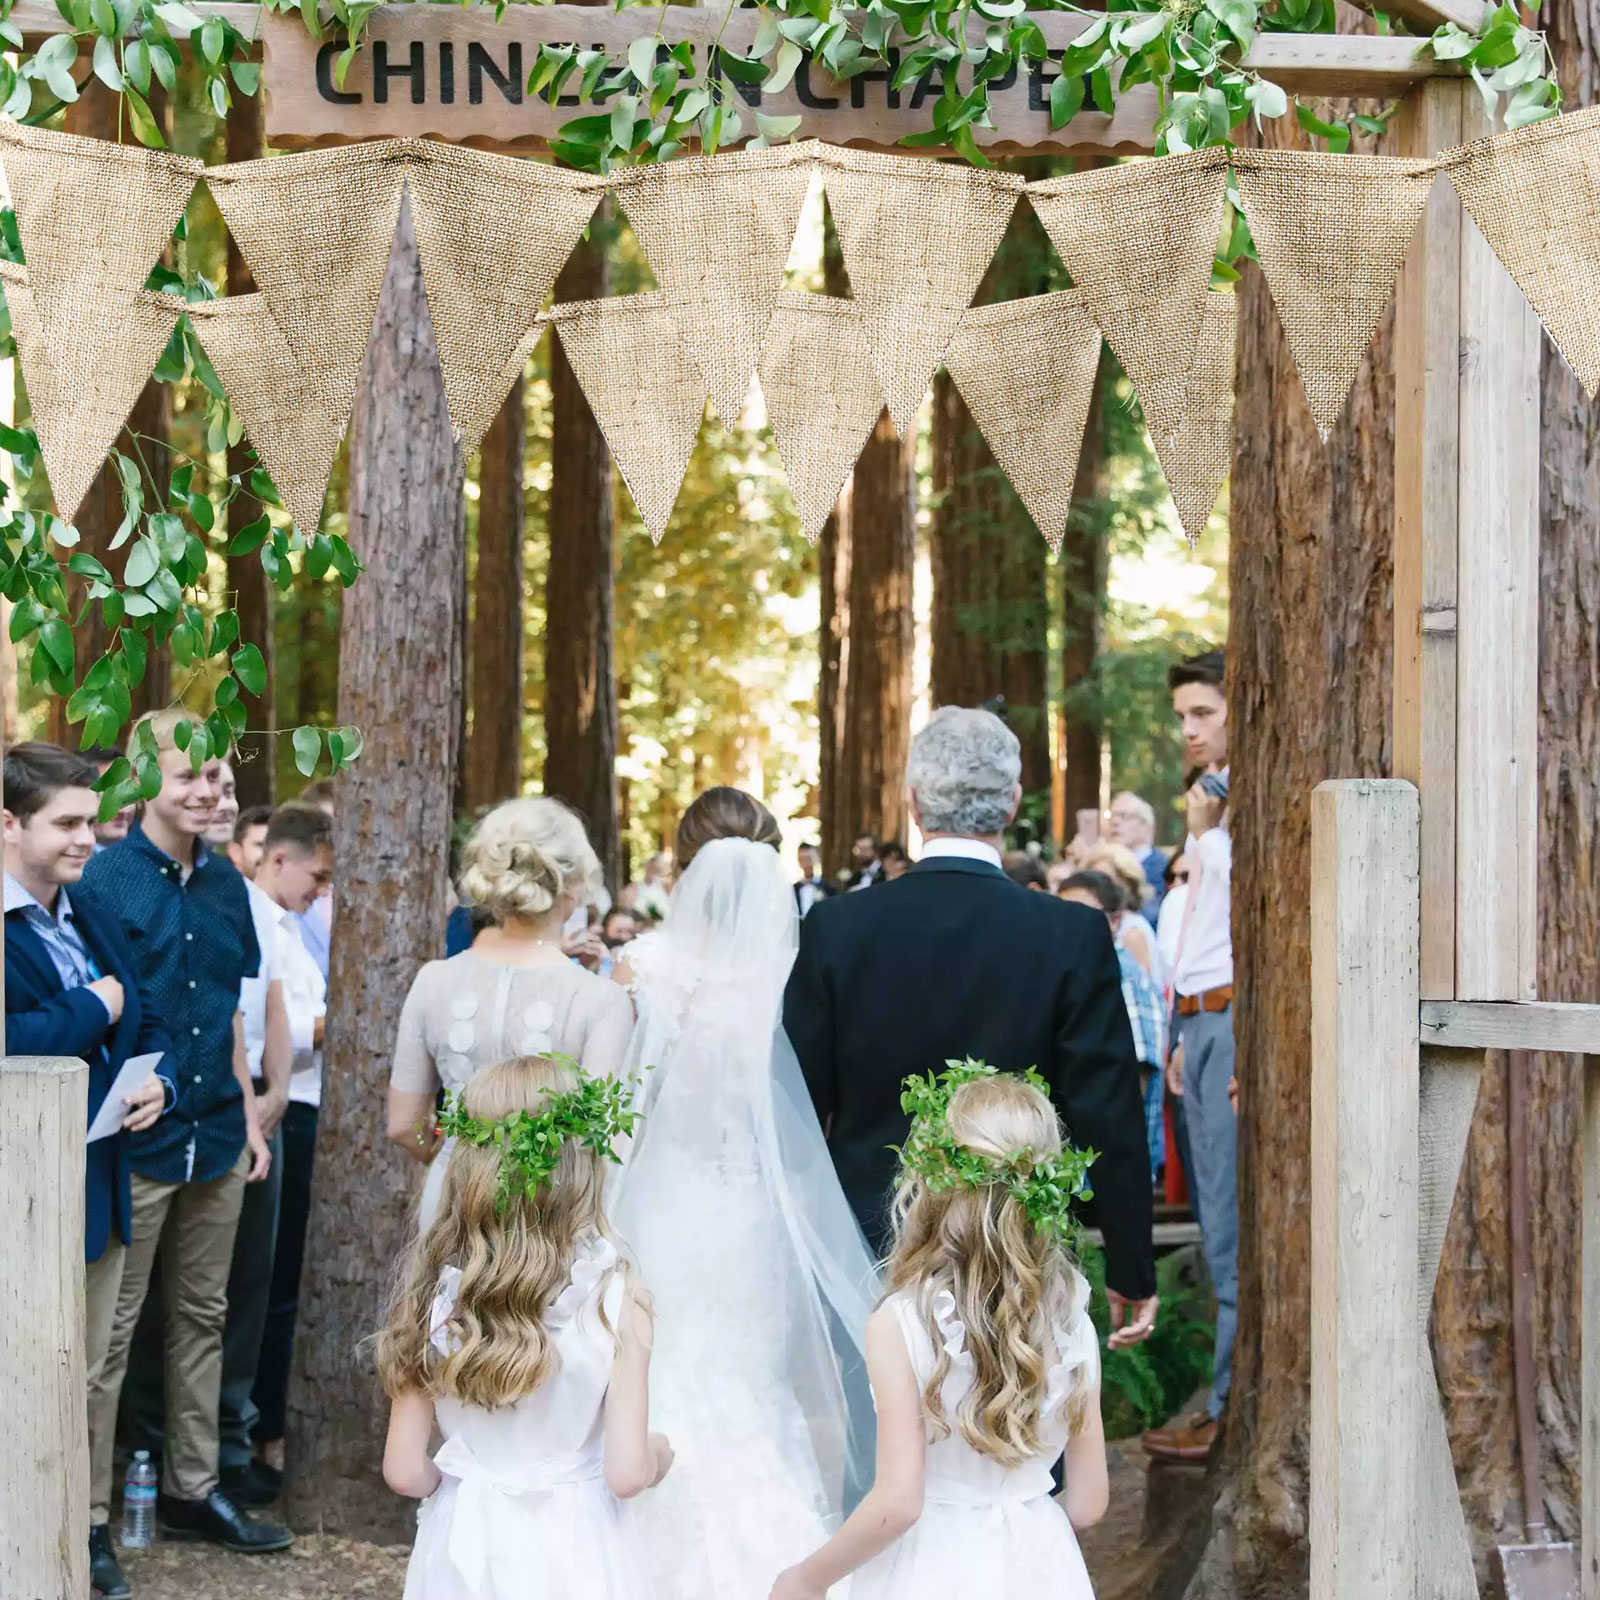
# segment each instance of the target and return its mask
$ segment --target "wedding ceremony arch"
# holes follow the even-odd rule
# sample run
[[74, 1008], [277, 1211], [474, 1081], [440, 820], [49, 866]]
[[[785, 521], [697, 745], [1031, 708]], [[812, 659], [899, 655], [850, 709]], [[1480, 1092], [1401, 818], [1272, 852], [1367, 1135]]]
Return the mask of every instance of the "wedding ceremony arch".
[[[1487, 1049], [1568, 1051], [1586, 1058], [1582, 1272], [1584, 1334], [1600, 1326], [1600, 1007], [1540, 1001], [1536, 988], [1538, 419], [1540, 316], [1577, 368], [1584, 352], [1556, 331], [1560, 307], [1535, 303], [1502, 264], [1490, 205], [1464, 206], [1456, 166], [1494, 164], [1495, 132], [1476, 83], [1412, 37], [1261, 33], [1240, 57], [1250, 83], [1314, 95], [1378, 94], [1398, 100], [1403, 169], [1384, 169], [1414, 186], [1394, 282], [1396, 395], [1392, 778], [1323, 783], [1313, 798], [1311, 1591], [1316, 1600], [1466, 1596], [1478, 1593], [1427, 1340], [1427, 1316]], [[484, 8], [381, 6], [361, 18], [366, 56], [339, 72], [340, 49], [313, 38], [294, 20], [239, 3], [173, 7], [171, 38], [198, 51], [207, 22], [222, 18], [243, 39], [264, 41], [272, 143], [382, 151], [325, 157], [360, 173], [370, 236], [348, 242], [371, 296], [328, 324], [355, 328], [357, 366], [368, 342], [404, 175], [445, 378], [442, 425], [463, 448], [499, 401], [468, 303], [445, 310], [450, 278], [472, 276], [478, 251], [526, 262], [526, 242], [452, 244], [445, 220], [496, 177], [507, 225], [530, 210], [528, 178], [478, 156], [560, 147], [568, 116], [526, 114], [504, 86], [574, 38], [627, 58], [644, 41], [639, 88], [646, 91], [663, 53], [682, 42], [757, 52], [756, 23], [746, 14], [674, 9], [659, 29], [652, 13], [516, 7], [501, 32]], [[1072, 435], [1064, 365], [1048, 365], [1031, 385], [983, 375], [978, 356], [1003, 345], [1001, 319], [962, 322], [976, 273], [914, 303], [872, 296], [875, 236], [894, 248], [883, 187], [904, 181], [907, 157], [880, 153], [925, 128], [914, 76], [899, 90], [887, 72], [861, 90], [802, 75], [795, 60], [787, 82], [765, 94], [774, 142], [800, 133], [829, 143], [704, 159], [763, 174], [819, 167], [841, 225], [859, 308], [848, 327], [870, 356], [827, 390], [832, 411], [790, 414], [782, 397], [806, 393], [840, 330], [778, 296], [767, 301], [790, 367], [769, 356], [764, 325], [740, 328], [712, 306], [735, 357], [749, 356], [769, 399], [775, 431], [820, 520], [881, 404], [914, 406], [931, 369], [969, 350], [970, 402], [1002, 397], [1014, 427], [1009, 455], [999, 414], [990, 432], [996, 453], [1044, 532], [1056, 512], [1044, 442]], [[0, 1501], [14, 1530], [0, 1547], [0, 1593], [64, 1600], [87, 1592], [81, 1322], [82, 1064], [7, 1057], [0, 1066], [0, 1210], [14, 1220], [0, 1259], [0, 1389], [15, 1441], [0, 1467]], [[666, 243], [656, 259], [650, 206], [671, 214], [683, 192], [670, 166], [618, 169], [592, 178], [538, 166], [540, 206], [559, 206], [564, 246], [524, 273], [529, 330], [543, 332], [537, 314], [568, 250], [603, 192], [617, 195], [662, 278], [648, 305], [551, 314], [631, 490], [658, 538], [708, 393], [721, 410], [736, 403], [739, 363], [718, 375], [699, 344], [691, 296], [663, 268], [715, 234]], [[237, 201], [261, 175], [241, 170], [211, 174], [219, 207], [253, 261], [265, 299], [247, 313], [209, 312], [144, 294], [148, 260], [131, 260], [153, 351], [186, 309], [301, 532], [310, 538], [352, 390], [353, 365], [324, 385], [308, 383], [285, 311], [293, 270], [274, 304], [269, 221]], [[1058, 126], [1055, 83], [1044, 73], [995, 74], [991, 129], [949, 118], [920, 154], [1145, 155], [1213, 180], [1219, 218], [1225, 164], [1157, 131], [1157, 102], [1137, 87]], [[1189, 356], [1153, 365], [1141, 395], [1186, 527], [1211, 511], [1217, 434], [1182, 422], [1214, 385], [1198, 374], [1202, 314], [1196, 307]], [[1127, 338], [1112, 305], [1125, 285], [1096, 286], [1094, 257], [1073, 251], [1085, 197], [1068, 179], [1025, 186], [1068, 265], [1078, 297], [1052, 306], [1051, 349], [1064, 362], [1076, 334]], [[1600, 1339], [1586, 1337], [1582, 1354], [1582, 1600], [1600, 1600]], [[372, 561], [356, 593], [391, 612], [397, 638], [428, 626], [413, 570], [394, 555]], [[52, 325], [44, 252], [4, 278], [26, 376], [28, 315]], [[1472, 34], [1488, 11], [1475, 0], [1412, 0], [1398, 10], [1422, 25]], [[942, 168], [988, 221], [1025, 190], [1022, 181]], [[1319, 421], [1336, 410], [1366, 345], [1325, 352]], [[449, 748], [447, 696], [416, 706], [413, 757]], [[1095, 25], [1062, 12], [1037, 18], [1046, 63]], [[7, 22], [25, 39], [51, 34], [59, 19], [43, 0], [17, 0]], [[103, 460], [107, 417], [82, 418], [81, 488]], [[57, 465], [74, 462], [72, 438], [41, 425], [39, 438], [64, 517]], [[239, 345], [282, 338], [278, 365], [250, 368]], [[396, 549], [431, 532], [395, 501]], [[24, 137], [16, 146], [47, 173], [64, 152]], [[1209, 284], [1212, 188], [1196, 204]], [[277, 413], [297, 393], [310, 422], [297, 433]], [[994, 242], [951, 240], [981, 271]], [[455, 165], [418, 135], [460, 141]], [[369, 663], [347, 663], [356, 708]], [[1301, 376], [1316, 407], [1309, 331]], [[651, 120], [633, 107], [619, 145]], [[676, 452], [659, 451], [664, 406]], [[57, 239], [56, 265], [70, 264], [70, 241]]]

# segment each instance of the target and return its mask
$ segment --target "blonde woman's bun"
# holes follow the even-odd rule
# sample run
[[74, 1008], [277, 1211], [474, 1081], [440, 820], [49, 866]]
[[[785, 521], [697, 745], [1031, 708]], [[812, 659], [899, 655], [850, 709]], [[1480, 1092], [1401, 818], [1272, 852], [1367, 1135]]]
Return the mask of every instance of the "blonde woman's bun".
[[585, 904], [601, 880], [601, 869], [579, 816], [558, 800], [541, 797], [506, 801], [485, 815], [470, 836], [462, 852], [462, 868], [457, 886], [461, 900], [490, 917], [497, 924], [538, 919], [552, 910], [563, 895]]

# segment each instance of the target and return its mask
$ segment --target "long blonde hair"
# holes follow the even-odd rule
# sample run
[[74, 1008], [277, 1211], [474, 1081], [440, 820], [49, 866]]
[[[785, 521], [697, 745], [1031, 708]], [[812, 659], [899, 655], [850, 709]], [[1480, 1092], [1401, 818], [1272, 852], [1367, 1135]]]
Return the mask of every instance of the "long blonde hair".
[[[1075, 1267], [1055, 1239], [1034, 1226], [1020, 1201], [1002, 1183], [930, 1189], [918, 1174], [903, 1170], [894, 1198], [895, 1244], [887, 1269], [890, 1291], [912, 1291], [938, 1358], [923, 1390], [923, 1405], [939, 1439], [951, 1433], [941, 1394], [952, 1364], [932, 1308], [939, 1290], [953, 1294], [976, 1378], [954, 1419], [971, 1448], [1012, 1468], [1038, 1454], [1050, 1370], [1057, 1360], [1057, 1339], [1074, 1313], [1080, 1279]], [[981, 1155], [1001, 1159], [1025, 1149], [1044, 1157], [1061, 1151], [1061, 1129], [1048, 1099], [1020, 1077], [1005, 1073], [963, 1084], [951, 1095], [946, 1122], [957, 1143]], [[1090, 1381], [1080, 1366], [1065, 1406], [1073, 1431], [1081, 1425]]]
[[[577, 1246], [590, 1233], [609, 1234], [601, 1205], [606, 1163], [599, 1153], [568, 1140], [555, 1173], [531, 1198], [517, 1189], [501, 1204], [499, 1146], [458, 1142], [451, 1152], [437, 1217], [415, 1243], [397, 1281], [377, 1347], [378, 1369], [390, 1397], [417, 1390], [486, 1409], [512, 1403], [531, 1393], [555, 1374], [559, 1359], [545, 1322], [552, 1303], [569, 1281]], [[538, 1114], [548, 1097], [573, 1090], [578, 1078], [570, 1068], [543, 1056], [514, 1058], [479, 1071], [462, 1091], [464, 1108], [474, 1117], [491, 1121], [523, 1111]], [[460, 1277], [443, 1355], [432, 1343], [431, 1314], [440, 1278], [447, 1265], [459, 1268]]]

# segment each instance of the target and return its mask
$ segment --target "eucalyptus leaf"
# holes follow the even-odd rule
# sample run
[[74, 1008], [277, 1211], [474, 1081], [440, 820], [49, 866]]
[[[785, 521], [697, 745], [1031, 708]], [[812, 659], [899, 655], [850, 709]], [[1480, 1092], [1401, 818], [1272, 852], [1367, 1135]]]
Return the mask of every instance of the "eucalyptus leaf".
[[314, 771], [321, 754], [323, 740], [321, 730], [308, 725], [302, 725], [295, 729], [292, 736], [292, 743], [296, 768], [303, 776], [310, 777]]
[[776, 95], [788, 87], [805, 55], [799, 45], [788, 39], [784, 39], [779, 47], [773, 68], [762, 84], [763, 93]]

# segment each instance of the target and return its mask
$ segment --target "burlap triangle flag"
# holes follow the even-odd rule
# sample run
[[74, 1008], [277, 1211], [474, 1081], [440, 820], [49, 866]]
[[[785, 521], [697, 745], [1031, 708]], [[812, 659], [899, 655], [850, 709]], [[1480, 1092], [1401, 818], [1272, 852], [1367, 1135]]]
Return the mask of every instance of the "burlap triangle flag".
[[1082, 291], [1072, 290], [969, 309], [946, 353], [946, 367], [994, 456], [1054, 552], [1062, 542], [1102, 345], [1101, 331], [1084, 309]]
[[317, 532], [330, 472], [344, 431], [344, 419], [331, 414], [324, 397], [310, 384], [262, 293], [224, 298], [195, 308], [191, 320], [246, 435], [300, 532], [309, 539]]
[[615, 180], [615, 196], [631, 224], [690, 353], [703, 374], [717, 412], [729, 428], [737, 425], [782, 281], [812, 170], [810, 146], [781, 146], [729, 156], [694, 157], [635, 168]]
[[[59, 515], [71, 523], [180, 318], [180, 302], [170, 296], [139, 293], [118, 311], [92, 315], [81, 307], [77, 320], [94, 334], [93, 343], [70, 332], [63, 339], [41, 316], [28, 267], [0, 262], [0, 271], [17, 353], [47, 474]], [[71, 318], [61, 325], [72, 330]]]
[[327, 411], [343, 428], [348, 421], [384, 278], [397, 221], [410, 140], [384, 140], [295, 153], [291, 158], [264, 158], [212, 168], [206, 175], [217, 204], [308, 384], [323, 397]]
[[172, 154], [23, 126], [0, 120], [0, 154], [28, 268], [13, 299], [13, 321], [28, 331], [19, 336], [19, 352], [58, 512], [71, 521], [176, 322], [177, 312], [141, 298], [144, 285], [182, 214], [201, 170], [199, 162]]
[[1018, 178], [990, 171], [841, 149], [828, 151], [824, 182], [853, 294], [861, 308], [874, 363], [890, 414], [902, 438], [908, 437], [927, 386], [998, 247], [1023, 186]]
[[1592, 107], [1470, 145], [1440, 158], [1462, 202], [1502, 264], [1510, 274], [1591, 399], [1600, 391], [1600, 304], [1595, 265], [1600, 256], [1600, 107]]
[[1342, 412], [1348, 393], [1391, 298], [1406, 249], [1426, 205], [1436, 166], [1432, 161], [1340, 155], [1295, 150], [1237, 149], [1232, 157], [1241, 203], [1314, 419], [1324, 440]]
[[427, 140], [418, 142], [407, 176], [421, 265], [451, 416], [465, 458], [473, 453], [521, 370], [520, 351], [557, 277], [593, 213], [601, 193], [595, 179], [531, 160]]
[[1191, 545], [1199, 541], [1232, 465], [1238, 296], [1232, 290], [1209, 291], [1201, 309], [1201, 321], [1193, 355], [1183, 382], [1181, 413], [1175, 428], [1159, 437], [1151, 434], [1156, 454], [1171, 490], [1181, 526]]
[[708, 386], [681, 339], [664, 291], [585, 302], [559, 303], [548, 315], [625, 483], [654, 542], [659, 543], [669, 520], [704, 414]]
[[1211, 149], [1096, 169], [1028, 186], [1029, 198], [1092, 315], [1121, 362], [1140, 399], [1153, 441], [1176, 429], [1185, 410], [1186, 379], [1208, 294], [1225, 202], [1227, 151]]
[[785, 291], [779, 298], [761, 355], [759, 376], [769, 418], [804, 536], [814, 544], [882, 410], [883, 401], [862, 333], [860, 308], [853, 300]]

